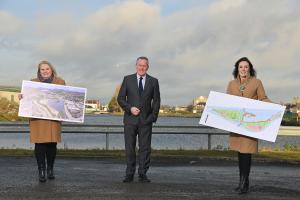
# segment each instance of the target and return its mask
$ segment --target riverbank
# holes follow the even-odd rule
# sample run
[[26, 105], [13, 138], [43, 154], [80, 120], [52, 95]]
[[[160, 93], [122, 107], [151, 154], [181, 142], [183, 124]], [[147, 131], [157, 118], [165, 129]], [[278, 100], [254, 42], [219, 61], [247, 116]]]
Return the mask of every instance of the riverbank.
[[[213, 160], [236, 161], [236, 152], [225, 150], [221, 151], [215, 150], [152, 150], [152, 158], [163, 162], [167, 160], [174, 160], [174, 162], [196, 161], [205, 159], [208, 160]], [[300, 165], [300, 149], [290, 151], [261, 151], [253, 156], [253, 161], [260, 163], [270, 162], [279, 163], [284, 163], [295, 164]], [[99, 149], [83, 150], [71, 150], [73, 149], [66, 150], [58, 149], [58, 157], [66, 157], [89, 158], [98, 158], [105, 157], [118, 159], [123, 160], [125, 157], [125, 152], [122, 150], [103, 150]], [[0, 149], [0, 156], [33, 156], [33, 150], [21, 149]]]

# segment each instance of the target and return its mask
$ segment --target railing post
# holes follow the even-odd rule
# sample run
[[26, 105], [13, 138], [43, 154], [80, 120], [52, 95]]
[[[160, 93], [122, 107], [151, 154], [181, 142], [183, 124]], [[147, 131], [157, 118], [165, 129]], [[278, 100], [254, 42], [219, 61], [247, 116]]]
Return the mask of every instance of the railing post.
[[106, 150], [109, 150], [109, 134], [110, 133], [106, 132]]
[[211, 135], [212, 134], [208, 133], [208, 150], [211, 150]]

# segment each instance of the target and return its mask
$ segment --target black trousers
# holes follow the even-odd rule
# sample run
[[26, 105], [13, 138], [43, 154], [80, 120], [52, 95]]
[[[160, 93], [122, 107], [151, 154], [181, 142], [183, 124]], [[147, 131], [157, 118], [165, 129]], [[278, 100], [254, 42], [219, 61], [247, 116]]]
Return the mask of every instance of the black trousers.
[[35, 155], [37, 162], [38, 168], [41, 169], [45, 169], [46, 167], [46, 160], [47, 162], [47, 168], [52, 169], [53, 169], [54, 164], [56, 156], [57, 150], [57, 143], [35, 143]]
[[138, 148], [139, 146], [138, 155], [138, 161], [139, 163], [138, 174], [142, 175], [146, 174], [149, 168], [150, 164], [151, 145], [152, 131], [152, 124], [148, 125], [131, 125], [125, 124], [124, 127], [124, 134], [125, 144], [126, 158], [127, 164], [126, 171], [126, 175], [129, 176], [134, 175], [136, 168], [136, 145], [137, 135], [138, 137]]
[[248, 153], [242, 153], [238, 152], [239, 171], [240, 178], [241, 177], [243, 176], [248, 178], [250, 173], [251, 165], [251, 160], [252, 154]]

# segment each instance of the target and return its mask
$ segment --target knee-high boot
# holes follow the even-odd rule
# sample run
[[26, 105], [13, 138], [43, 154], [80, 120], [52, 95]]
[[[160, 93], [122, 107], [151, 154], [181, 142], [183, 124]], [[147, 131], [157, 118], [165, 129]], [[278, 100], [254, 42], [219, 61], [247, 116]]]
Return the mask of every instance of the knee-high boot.
[[58, 144], [56, 143], [48, 143], [47, 146], [46, 156], [47, 158], [47, 175], [48, 179], [55, 179], [54, 172], [54, 164], [56, 156], [57, 149], [56, 145]]
[[45, 144], [41, 143], [36, 143], [35, 146], [35, 155], [37, 162], [38, 167], [39, 179], [40, 182], [44, 182], [46, 181], [46, 177], [45, 173], [46, 169], [45, 158], [45, 151], [46, 147]]
[[245, 154], [243, 155], [242, 156], [242, 165], [241, 181], [241, 185], [240, 189], [239, 194], [243, 194], [248, 193], [249, 189], [249, 177], [251, 165], [251, 154]]
[[239, 182], [238, 186], [234, 189], [236, 192], [240, 191], [241, 188], [242, 176], [241, 174], [242, 170], [241, 168], [242, 168], [241, 164], [242, 166], [241, 162], [242, 164], [241, 154], [242, 153], [238, 152], [238, 158], [239, 172]]

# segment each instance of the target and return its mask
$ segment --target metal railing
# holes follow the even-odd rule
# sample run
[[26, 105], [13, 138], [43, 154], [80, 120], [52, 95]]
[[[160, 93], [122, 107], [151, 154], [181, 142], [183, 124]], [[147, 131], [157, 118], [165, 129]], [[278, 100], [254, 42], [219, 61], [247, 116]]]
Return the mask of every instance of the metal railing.
[[[213, 135], [228, 135], [229, 132], [205, 126], [200, 125], [196, 126], [181, 126], [159, 125], [153, 125], [153, 134], [166, 134], [197, 135], [207, 135], [207, 149], [211, 151], [211, 139]], [[73, 124], [67, 123], [62, 125], [62, 134], [82, 134], [86, 133], [93, 134], [105, 134], [105, 149], [108, 150], [109, 148], [109, 135], [114, 134], [123, 134], [123, 125], [108, 125], [86, 124]], [[0, 133], [29, 133], [29, 127], [28, 123], [16, 122], [12, 123], [0, 123]], [[287, 136], [300, 136], [300, 127], [281, 127], [278, 135]]]

